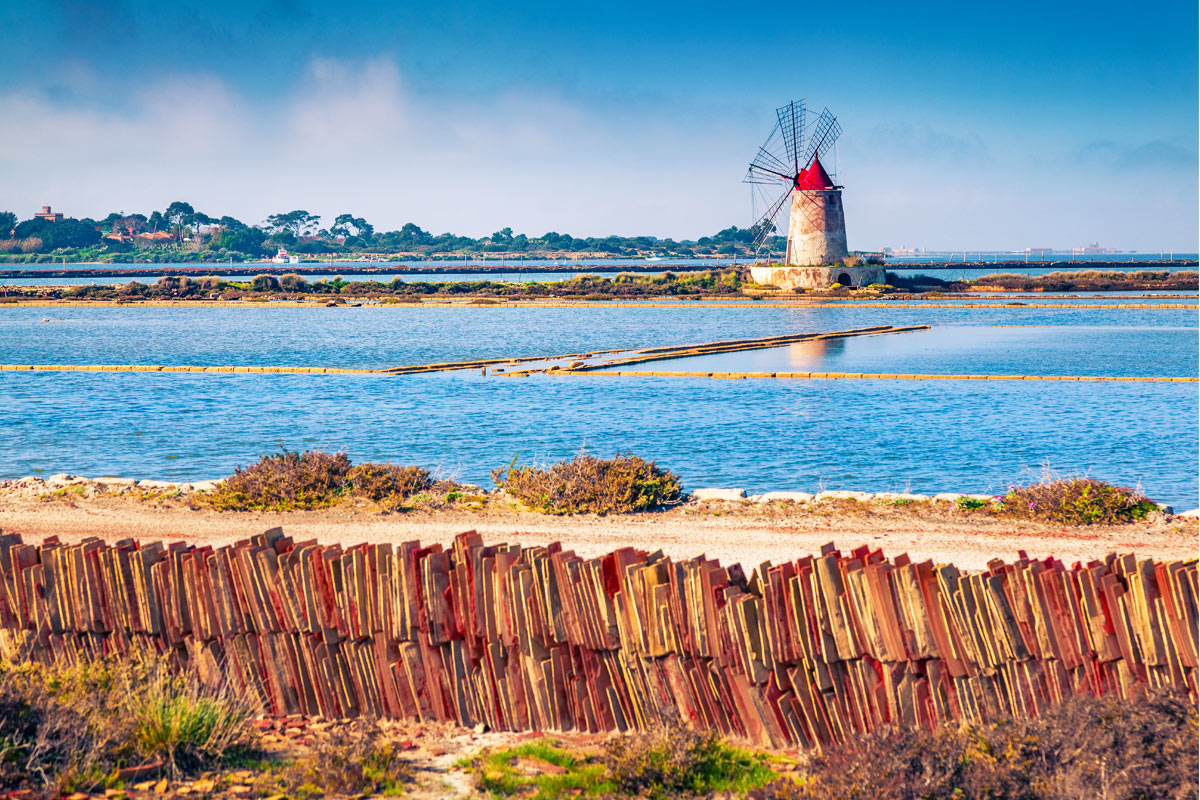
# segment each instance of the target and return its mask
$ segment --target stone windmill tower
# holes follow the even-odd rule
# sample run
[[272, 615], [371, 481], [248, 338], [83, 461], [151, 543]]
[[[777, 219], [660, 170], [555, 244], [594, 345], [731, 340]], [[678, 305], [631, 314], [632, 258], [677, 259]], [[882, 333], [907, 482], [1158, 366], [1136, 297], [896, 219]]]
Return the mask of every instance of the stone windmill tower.
[[756, 215], [754, 247], [757, 251], [777, 229], [778, 218], [785, 207], [790, 207], [786, 256], [783, 265], [754, 266], [751, 273], [756, 281], [788, 288], [824, 288], [836, 283], [851, 286], [861, 286], [885, 280], [883, 267], [849, 267], [843, 263], [848, 255], [841, 191], [821, 161], [835, 143], [842, 130], [836, 118], [826, 109], [810, 120], [802, 100], [777, 108], [777, 120], [771, 134], [752, 160], [745, 181], [753, 186], [756, 205], [765, 205], [765, 212]]

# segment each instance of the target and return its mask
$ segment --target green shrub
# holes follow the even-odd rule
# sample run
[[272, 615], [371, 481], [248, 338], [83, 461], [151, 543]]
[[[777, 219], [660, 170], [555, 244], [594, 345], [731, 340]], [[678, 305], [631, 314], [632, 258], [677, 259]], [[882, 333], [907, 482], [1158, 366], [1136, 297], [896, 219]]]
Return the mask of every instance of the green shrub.
[[1140, 493], [1128, 488], [1115, 486], [1096, 479], [1074, 477], [1065, 479], [1050, 479], [1039, 483], [1011, 488], [996, 506], [997, 512], [1005, 516], [1038, 520], [1067, 525], [1117, 524], [1145, 518], [1157, 506]]
[[699, 733], [681, 729], [671, 729], [653, 734], [615, 737], [606, 744], [604, 758], [609, 778], [620, 793], [637, 797], [660, 798], [695, 795], [729, 791], [740, 793], [765, 785], [776, 776], [766, 763], [765, 757], [728, 745], [714, 732]]
[[220, 510], [288, 510], [321, 508], [339, 502], [345, 493], [347, 477], [352, 465], [345, 453], [330, 454], [319, 451], [308, 451], [301, 454], [284, 450], [281, 454], [263, 456], [258, 463], [244, 468], [238, 465], [233, 475], [220, 482], [206, 498], [206, 503]]
[[784, 779], [749, 793], [749, 800], [813, 800], [829, 798], [854, 798], [888, 800], [1083, 800], [1093, 798], [1152, 800], [1196, 798], [1197, 750], [1197, 710], [1187, 698], [1153, 694], [1132, 699], [1075, 697], [1035, 719], [999, 722], [991, 725], [943, 725], [933, 731], [918, 729], [868, 736], [812, 755], [799, 781]]
[[584, 452], [572, 459], [556, 463], [546, 468], [531, 466], [516, 467], [516, 458], [506, 467], [492, 471], [492, 478], [497, 485], [532, 508], [551, 514], [595, 513], [599, 514], [639, 512], [679, 502], [682, 488], [676, 475], [636, 456], [617, 454], [613, 459], [601, 459]]

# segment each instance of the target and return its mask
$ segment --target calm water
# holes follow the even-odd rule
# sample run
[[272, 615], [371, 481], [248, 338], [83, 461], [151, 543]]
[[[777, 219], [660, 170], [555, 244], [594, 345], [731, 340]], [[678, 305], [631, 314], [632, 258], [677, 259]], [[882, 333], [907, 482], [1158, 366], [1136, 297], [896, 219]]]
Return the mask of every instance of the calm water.
[[[586, 448], [602, 454], [629, 449], [675, 469], [689, 486], [743, 486], [749, 490], [834, 488], [1001, 491], [1011, 482], [1036, 478], [1045, 464], [1063, 473], [1084, 473], [1142, 487], [1157, 499], [1190, 509], [1197, 505], [1197, 384], [956, 382], [658, 379], [588, 377], [507, 379], [464, 373], [399, 377], [0, 372], [0, 476], [61, 472], [189, 479], [216, 477], [279, 447], [343, 449], [355, 460], [392, 460], [434, 467], [469, 481], [487, 484], [488, 470], [513, 458], [559, 459]], [[830, 343], [823, 350], [786, 348], [723, 356], [722, 369], [957, 373], [1196, 376], [1199, 357], [1195, 310], [736, 309], [252, 308], [154, 309], [144, 308], [48, 309], [0, 307], [0, 363], [282, 364], [365, 367], [666, 344], [889, 324], [933, 324], [933, 331]]]

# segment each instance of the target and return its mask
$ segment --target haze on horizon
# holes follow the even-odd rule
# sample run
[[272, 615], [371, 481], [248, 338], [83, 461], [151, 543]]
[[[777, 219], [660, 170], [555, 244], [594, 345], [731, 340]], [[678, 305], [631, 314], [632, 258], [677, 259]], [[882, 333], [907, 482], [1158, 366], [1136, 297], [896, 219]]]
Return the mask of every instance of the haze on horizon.
[[44, 4], [0, 3], [0, 208], [27, 218], [44, 203], [75, 217], [160, 210], [176, 199], [253, 224], [270, 214], [302, 207], [326, 218], [348, 211], [387, 231], [410, 221], [427, 230], [481, 236], [506, 226], [533, 235], [553, 230], [578, 236], [643, 235], [691, 239], [752, 221], [745, 166], [772, 126], [775, 107], [798, 96], [837, 114], [844, 128], [835, 163], [845, 194], [849, 246], [862, 250], [903, 246], [948, 249], [1070, 248], [1091, 241], [1123, 250], [1195, 252], [1198, 244], [1196, 3], [1088, 3], [926, 4], [920, 11], [884, 2], [822, 6], [605, 2], [568, 6], [528, 0], [501, 8], [475, 2], [361, 4], [345, 10], [307, 0], [182, 1], [167, 5], [136, 0], [57, 0]]

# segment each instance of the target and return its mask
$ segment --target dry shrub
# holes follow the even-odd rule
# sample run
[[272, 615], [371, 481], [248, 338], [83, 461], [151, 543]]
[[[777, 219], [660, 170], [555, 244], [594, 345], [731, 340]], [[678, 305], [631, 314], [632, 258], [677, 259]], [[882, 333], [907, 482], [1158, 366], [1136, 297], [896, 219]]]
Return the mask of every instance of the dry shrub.
[[1112, 800], [1194, 800], [1197, 796], [1197, 708], [1186, 698], [1156, 694], [1131, 700], [1076, 698], [1034, 720], [1007, 721], [987, 726], [943, 726], [934, 731], [909, 730], [867, 737], [813, 756], [801, 781], [781, 780], [748, 795], [751, 800], [881, 799], [885, 800], [1077, 800], [1106, 797]]
[[315, 741], [310, 754], [291, 763], [277, 774], [265, 777], [258, 788], [260, 794], [271, 794], [280, 791], [294, 797], [313, 797], [325, 794], [345, 796], [365, 796], [374, 794], [395, 795], [401, 793], [404, 786], [415, 778], [412, 764], [400, 755], [400, 747], [388, 738], [374, 721], [358, 720], [353, 723], [332, 728]]
[[284, 450], [281, 454], [263, 456], [258, 463], [244, 468], [239, 465], [232, 476], [219, 483], [205, 501], [219, 510], [292, 510], [328, 507], [340, 501], [345, 494], [347, 477], [352, 464], [345, 453], [330, 454], [321, 451], [291, 452]]
[[351, 493], [355, 496], [371, 500], [379, 504], [386, 510], [396, 510], [401, 506], [404, 500], [416, 494], [429, 490], [433, 484], [429, 470], [415, 466], [401, 466], [388, 463], [382, 464], [367, 463], [353, 467], [346, 476]]
[[729, 745], [715, 732], [698, 733], [681, 728], [672, 728], [657, 733], [613, 738], [605, 746], [603, 760], [608, 772], [608, 778], [622, 795], [654, 798], [698, 795], [716, 791], [731, 791], [742, 792], [765, 784], [775, 776], [763, 757]]
[[280, 280], [271, 274], [261, 274], [254, 277], [251, 282], [251, 288], [256, 291], [278, 291], [280, 288]]
[[25, 253], [35, 253], [39, 251], [43, 248], [44, 244], [43, 240], [39, 237], [27, 237], [22, 239], [20, 244], [21, 250]]
[[10, 238], [0, 238], [0, 253], [21, 253], [21, 245], [18, 240]]
[[17, 666], [0, 662], [0, 790], [26, 788], [52, 795], [80, 790], [96, 790], [114, 782], [118, 768], [161, 762], [163, 772], [192, 771], [217, 765], [225, 757], [254, 743], [257, 732], [247, 723], [258, 711], [257, 701], [239, 696], [226, 687], [206, 687], [191, 677], [173, 675], [166, 660], [145, 663], [105, 661], [53, 667], [30, 663]]
[[1140, 493], [1128, 488], [1115, 486], [1096, 479], [1074, 477], [1063, 479], [1048, 479], [1038, 483], [1013, 488], [1002, 498], [996, 511], [1004, 516], [1039, 520], [1068, 525], [1117, 524], [1145, 518], [1157, 506]]
[[595, 513], [599, 514], [639, 512], [679, 502], [681, 493], [681, 485], [676, 475], [636, 456], [617, 454], [613, 459], [601, 459], [584, 452], [572, 459], [556, 463], [547, 468], [528, 466], [515, 467], [516, 459], [506, 467], [491, 471], [494, 482], [530, 507], [551, 514]]
[[303, 276], [297, 273], [285, 273], [279, 277], [278, 285], [281, 289], [291, 292], [304, 292], [307, 288], [307, 283]]
[[[131, 726], [119, 717], [107, 719], [117, 701], [111, 680], [90, 668], [80, 668], [57, 676], [39, 665], [16, 667], [6, 664], [0, 671], [0, 790], [32, 788], [44, 791], [48, 795], [100, 786], [110, 764], [136, 758], [130, 742]], [[74, 686], [86, 686], [88, 691], [75, 691]]]

